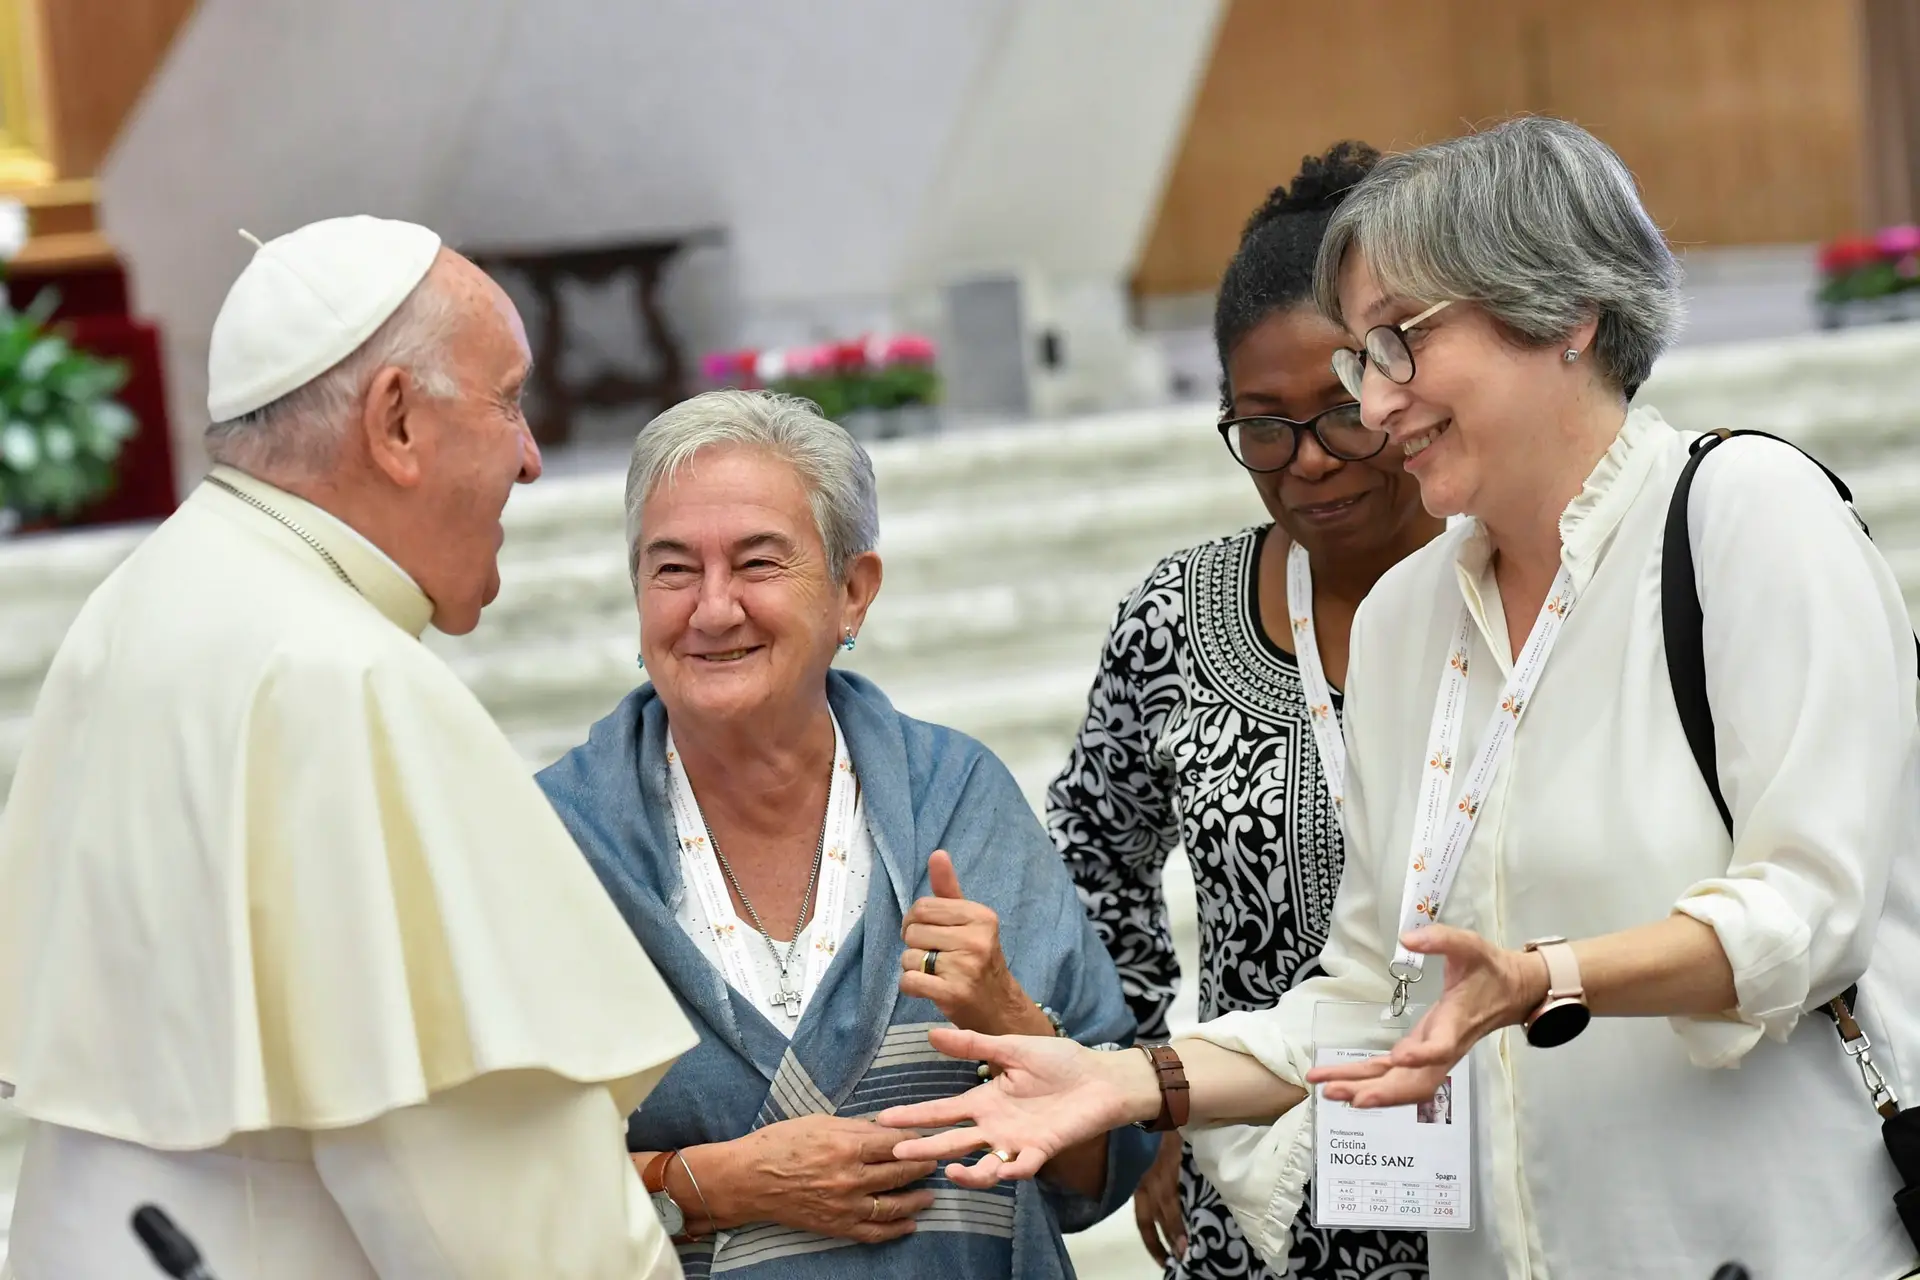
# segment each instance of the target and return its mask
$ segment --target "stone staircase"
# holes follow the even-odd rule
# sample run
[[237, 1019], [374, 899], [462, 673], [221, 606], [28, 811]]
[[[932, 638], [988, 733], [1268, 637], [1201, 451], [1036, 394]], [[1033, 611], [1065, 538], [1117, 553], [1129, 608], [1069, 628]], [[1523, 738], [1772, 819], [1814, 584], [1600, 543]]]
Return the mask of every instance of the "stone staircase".
[[[1211, 430], [1211, 405], [1194, 405], [881, 444], [872, 448], [880, 486], [886, 584], [847, 666], [875, 678], [906, 712], [971, 732], [999, 753], [1036, 803], [1076, 731], [1102, 637], [1118, 601], [1161, 554], [1263, 518], [1253, 491]], [[625, 571], [621, 474], [612, 471], [553, 476], [516, 494], [507, 511], [502, 594], [474, 636], [428, 640], [475, 690], [533, 767], [556, 758], [637, 683], [635, 610]], [[1848, 479], [1913, 608], [1920, 603], [1920, 324], [1686, 351], [1668, 357], [1640, 397], [1682, 428], [1757, 427], [1797, 441]], [[89, 592], [138, 543], [145, 530], [128, 528], [0, 543], [0, 796], [11, 783], [35, 692], [61, 636]], [[1124, 1212], [1074, 1243], [1084, 1273], [1096, 1276], [1152, 1275]], [[1192, 949], [1191, 892], [1177, 858], [1167, 882], [1184, 951]], [[0, 1224], [10, 1178], [0, 1169]]]
[[[879, 444], [873, 450], [880, 485], [886, 584], [848, 666], [874, 677], [906, 711], [972, 732], [995, 748], [1034, 795], [1061, 761], [1078, 718], [1101, 638], [1117, 601], [1162, 553], [1262, 518], [1253, 490], [1217, 443], [1207, 405], [1189, 406]], [[473, 636], [429, 638], [498, 719], [532, 765], [553, 760], [637, 682], [634, 606], [625, 574], [620, 474], [597, 472], [553, 477], [517, 493], [507, 511], [502, 594]], [[1756, 426], [1795, 439], [1845, 476], [1914, 604], [1920, 604], [1920, 325], [1682, 352], [1670, 357], [1640, 397], [1681, 426]], [[0, 795], [11, 780], [35, 692], [58, 641], [90, 590], [135, 546], [145, 530], [128, 528], [0, 543]]]

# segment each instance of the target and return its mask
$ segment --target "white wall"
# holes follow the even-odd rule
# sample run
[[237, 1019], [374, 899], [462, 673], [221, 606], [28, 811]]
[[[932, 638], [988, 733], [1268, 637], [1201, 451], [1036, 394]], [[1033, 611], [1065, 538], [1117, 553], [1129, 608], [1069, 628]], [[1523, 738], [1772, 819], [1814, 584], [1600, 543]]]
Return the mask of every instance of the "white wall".
[[[1044, 273], [1075, 289], [1118, 287], [1131, 270], [1209, 48], [1220, 0], [871, 0], [323, 0], [203, 0], [109, 160], [102, 178], [105, 227], [132, 267], [138, 307], [163, 324], [182, 477], [199, 473], [207, 333], [221, 297], [247, 255], [237, 226], [267, 237], [318, 217], [360, 210], [425, 221], [457, 244], [554, 246], [712, 226], [728, 232], [728, 249], [694, 260], [669, 295], [690, 347], [805, 339], [887, 322], [905, 295], [963, 269], [1016, 268]], [[593, 325], [617, 348], [628, 325], [619, 299], [600, 299]]]

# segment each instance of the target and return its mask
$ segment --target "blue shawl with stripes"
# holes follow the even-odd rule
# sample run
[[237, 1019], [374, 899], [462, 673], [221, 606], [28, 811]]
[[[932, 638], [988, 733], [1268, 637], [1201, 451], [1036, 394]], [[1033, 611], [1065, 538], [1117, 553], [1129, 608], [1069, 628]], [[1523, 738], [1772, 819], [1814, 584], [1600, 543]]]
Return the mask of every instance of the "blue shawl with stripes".
[[[814, 1113], [868, 1118], [887, 1106], [952, 1095], [976, 1084], [973, 1065], [944, 1059], [927, 1045], [926, 1030], [947, 1023], [933, 1003], [898, 992], [901, 921], [913, 900], [929, 893], [926, 864], [932, 850], [949, 850], [968, 896], [996, 910], [1009, 966], [1028, 993], [1059, 1015], [1068, 1034], [1083, 1044], [1129, 1044], [1134, 1025], [1109, 958], [1091, 928], [1057, 853], [1004, 765], [978, 742], [952, 730], [906, 718], [869, 680], [836, 670], [828, 674], [828, 696], [851, 754], [876, 855], [865, 913], [841, 947], [790, 1041], [706, 959], [674, 918], [683, 894], [665, 760], [666, 712], [650, 684], [637, 689], [591, 730], [588, 741], [538, 775], [539, 782], [701, 1036], [699, 1046], [679, 1059], [628, 1124], [631, 1150], [661, 1150], [732, 1140], [766, 1124]], [[938, 1173], [926, 1183], [936, 1195], [913, 1235], [880, 1245], [857, 1244], [768, 1223], [751, 1225], [679, 1249], [687, 1277], [740, 1273], [747, 1280], [920, 1276], [1050, 1278], [1073, 1275], [1060, 1232], [1088, 1227], [1126, 1202], [1157, 1148], [1157, 1139], [1130, 1127], [1110, 1134], [1106, 1193], [1096, 1202], [1040, 1181], [977, 1191], [957, 1187]]]

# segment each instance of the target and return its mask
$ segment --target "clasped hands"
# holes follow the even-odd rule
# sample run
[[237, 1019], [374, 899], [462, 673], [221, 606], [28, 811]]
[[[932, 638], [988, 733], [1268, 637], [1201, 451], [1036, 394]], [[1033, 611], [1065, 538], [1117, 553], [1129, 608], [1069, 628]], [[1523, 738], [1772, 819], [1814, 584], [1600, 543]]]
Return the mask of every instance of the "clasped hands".
[[[936, 1171], [934, 1159], [897, 1157], [893, 1150], [903, 1137], [899, 1130], [844, 1116], [813, 1115], [767, 1125], [735, 1141], [685, 1151], [707, 1194], [712, 1225], [724, 1229], [764, 1220], [868, 1244], [896, 1239], [915, 1230], [915, 1217], [934, 1202], [930, 1189], [908, 1189]], [[928, 859], [931, 895], [918, 899], [903, 919], [900, 991], [932, 1001], [955, 1026], [988, 1033], [1046, 1032], [1050, 1025], [1013, 976], [1001, 950], [997, 915], [990, 907], [965, 899], [949, 854], [938, 850]], [[939, 952], [928, 973], [923, 967], [927, 951]], [[708, 1225], [697, 1213], [689, 1216], [696, 1226]]]

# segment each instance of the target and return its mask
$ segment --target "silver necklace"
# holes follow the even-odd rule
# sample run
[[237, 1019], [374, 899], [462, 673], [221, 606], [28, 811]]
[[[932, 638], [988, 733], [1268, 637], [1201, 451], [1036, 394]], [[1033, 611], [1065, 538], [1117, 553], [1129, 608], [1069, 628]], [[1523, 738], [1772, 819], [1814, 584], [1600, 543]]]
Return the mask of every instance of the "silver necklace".
[[776, 964], [779, 978], [778, 988], [768, 1002], [770, 1006], [783, 1006], [787, 1017], [798, 1018], [803, 1001], [802, 993], [793, 983], [789, 970], [799, 948], [800, 936], [805, 926], [822, 865], [827, 831], [827, 816], [823, 815], [819, 838], [807, 887], [796, 922], [794, 935], [783, 957], [734, 873], [727, 859], [709, 830], [709, 843], [728, 883], [746, 911], [750, 921], [766, 944]]
[[273, 507], [216, 476], [208, 475], [206, 481], [265, 514], [287, 528], [312, 548], [340, 580], [358, 593], [359, 589], [333, 555], [310, 533]]

